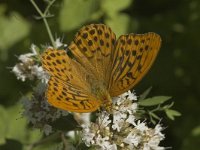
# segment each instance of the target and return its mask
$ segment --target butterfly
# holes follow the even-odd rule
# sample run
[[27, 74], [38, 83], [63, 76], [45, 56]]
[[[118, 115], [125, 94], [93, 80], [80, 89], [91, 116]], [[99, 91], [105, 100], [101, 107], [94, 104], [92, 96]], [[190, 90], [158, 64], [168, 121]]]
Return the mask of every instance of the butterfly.
[[125, 92], [132, 88], [141, 80], [151, 67], [157, 55], [161, 45], [161, 39], [158, 34], [151, 32], [143, 34], [132, 34], [122, 35], [117, 39], [111, 28], [103, 24], [93, 24], [82, 27], [79, 31], [75, 36], [75, 37], [68, 47], [69, 51], [64, 50], [50, 49], [45, 50], [41, 56], [42, 67], [50, 74], [50, 78], [48, 82], [48, 87], [46, 92], [46, 96], [49, 103], [58, 108], [73, 112], [92, 112], [102, 108], [109, 112], [112, 110], [112, 98]]

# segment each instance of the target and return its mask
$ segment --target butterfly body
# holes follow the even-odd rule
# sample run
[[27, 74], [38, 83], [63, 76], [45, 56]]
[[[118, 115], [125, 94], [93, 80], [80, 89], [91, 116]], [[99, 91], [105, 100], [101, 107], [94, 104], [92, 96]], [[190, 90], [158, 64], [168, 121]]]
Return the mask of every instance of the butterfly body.
[[[91, 91], [90, 91], [92, 95], [93, 95], [99, 100], [100, 104], [99, 104], [102, 109], [104, 109], [109, 112], [111, 111], [112, 103], [112, 99], [108, 91], [108, 88], [104, 82], [105, 81], [93, 80], [94, 81], [90, 82]], [[89, 82], [88, 79], [87, 82]]]
[[49, 73], [51, 77], [48, 83], [48, 88], [46, 94], [49, 103], [58, 108], [74, 112], [92, 112], [100, 108], [100, 107], [109, 112], [112, 110], [112, 101], [111, 97], [117, 96], [127, 91], [137, 84], [149, 70], [155, 59], [159, 50], [161, 42], [160, 36], [154, 33], [121, 35], [117, 40], [115, 35], [110, 28], [102, 24], [92, 24], [82, 28], [76, 35], [74, 41], [72, 41], [68, 48], [72, 54], [72, 58], [68, 56], [65, 50], [47, 49], [42, 55], [42, 66]]

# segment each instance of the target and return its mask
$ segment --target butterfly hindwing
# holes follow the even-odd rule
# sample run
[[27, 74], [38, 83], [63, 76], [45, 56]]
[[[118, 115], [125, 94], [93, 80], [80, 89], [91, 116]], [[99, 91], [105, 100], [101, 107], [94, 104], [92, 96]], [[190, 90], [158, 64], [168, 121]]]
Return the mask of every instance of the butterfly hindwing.
[[64, 82], [60, 79], [52, 76], [49, 81], [48, 84], [48, 88], [46, 92], [46, 96], [49, 103], [55, 107], [65, 110], [73, 112], [92, 112], [98, 109], [100, 105], [100, 101], [93, 97], [85, 91], [82, 89], [77, 88], [69, 83], [68, 82], [62, 83]]
[[74, 112], [90, 112], [95, 111], [98, 107], [99, 109], [100, 102], [96, 98], [96, 97], [91, 94], [90, 88], [91, 88], [89, 83], [87, 82], [86, 78], [93, 79], [93, 76], [82, 67], [79, 63], [72, 59], [68, 56], [65, 50], [58, 50], [48, 49], [43, 53], [41, 57], [42, 63], [44, 69], [47, 70], [50, 75], [51, 76], [49, 81], [48, 82], [48, 89], [46, 93], [47, 98], [49, 103], [58, 108]]
[[114, 57], [112, 66], [112, 70], [110, 82], [109, 91], [111, 96], [116, 96], [121, 94], [130, 89], [140, 81], [150, 68], [156, 57], [160, 47], [161, 43], [161, 41], [160, 36], [154, 33], [148, 33], [144, 34], [134, 34], [124, 35], [120, 36], [116, 43], [115, 52], [113, 57]]

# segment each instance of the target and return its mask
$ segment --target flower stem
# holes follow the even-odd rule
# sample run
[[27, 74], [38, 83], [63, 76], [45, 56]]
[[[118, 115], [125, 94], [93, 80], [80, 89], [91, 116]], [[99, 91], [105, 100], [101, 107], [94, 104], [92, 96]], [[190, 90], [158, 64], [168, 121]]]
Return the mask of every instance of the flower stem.
[[41, 11], [37, 5], [34, 0], [30, 0], [30, 1], [33, 5], [43, 20], [44, 23], [48, 33], [50, 39], [53, 47], [56, 48], [55, 40], [54, 39], [50, 28], [46, 18], [47, 18], [47, 14], [50, 7], [55, 1], [56, 0], [51, 1], [51, 3], [46, 7], [48, 8], [46, 8], [44, 13]]

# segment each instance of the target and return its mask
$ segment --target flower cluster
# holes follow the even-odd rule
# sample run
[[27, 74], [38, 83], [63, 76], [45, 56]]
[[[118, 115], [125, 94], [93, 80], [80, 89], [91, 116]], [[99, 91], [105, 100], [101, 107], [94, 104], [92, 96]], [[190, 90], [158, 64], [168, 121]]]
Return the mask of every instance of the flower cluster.
[[104, 111], [99, 113], [99, 115], [96, 121], [89, 124], [82, 124], [83, 131], [82, 132], [82, 138], [85, 143], [88, 147], [94, 147], [95, 149], [106, 150], [115, 150], [119, 149], [132, 150], [151, 150], [153, 149], [158, 150], [162, 150], [165, 148], [160, 146], [159, 147], [160, 141], [164, 139], [164, 135], [161, 132], [163, 129], [159, 123], [153, 128], [148, 127], [144, 121], [140, 121], [136, 116], [137, 110], [137, 105], [136, 100], [137, 98], [134, 93], [131, 93], [130, 91], [114, 99], [113, 114], [109, 114]]
[[27, 53], [19, 56], [18, 58], [21, 62], [16, 64], [13, 68], [12, 71], [17, 77], [17, 79], [24, 81], [27, 79], [32, 80], [36, 78], [41, 80], [43, 82], [47, 82], [48, 80], [48, 76], [47, 74], [40, 65], [36, 63], [36, 60], [38, 56], [38, 54], [36, 50], [36, 46], [34, 45], [32, 45], [31, 48], [32, 53]]
[[43, 132], [47, 135], [48, 135], [53, 132], [53, 128], [52, 127], [49, 123], [51, 123], [60, 118], [60, 117], [67, 116], [68, 114], [68, 112], [61, 110], [51, 106], [50, 105], [45, 98], [44, 94], [45, 92], [45, 88], [44, 84], [41, 83], [36, 87], [31, 99], [30, 99], [27, 97], [23, 97], [22, 101], [24, 110], [23, 115], [27, 118], [29, 123], [30, 123], [36, 128], [43, 130]]
[[[20, 62], [21, 63], [17, 63], [12, 69], [12, 72], [18, 77], [16, 78], [23, 81], [23, 82], [27, 79], [32, 80], [36, 79], [35, 78], [40, 80], [44, 83], [47, 83], [49, 78], [49, 75], [43, 69], [41, 65], [39, 65], [39, 55], [34, 44], [31, 45], [31, 51], [33, 52], [29, 53], [23, 54], [18, 57], [18, 59]], [[62, 43], [60, 38], [57, 38], [55, 42], [56, 48], [65, 47], [68, 45]], [[47, 49], [49, 48], [53, 48], [50, 46], [48, 46]]]

